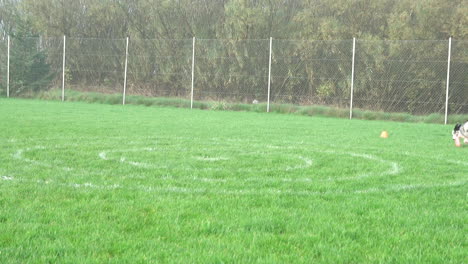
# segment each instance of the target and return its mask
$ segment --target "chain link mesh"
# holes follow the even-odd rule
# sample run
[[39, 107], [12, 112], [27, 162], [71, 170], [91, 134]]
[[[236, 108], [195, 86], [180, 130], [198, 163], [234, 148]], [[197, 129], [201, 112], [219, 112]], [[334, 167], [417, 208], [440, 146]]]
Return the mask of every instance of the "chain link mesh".
[[61, 79], [62, 66], [63, 42], [62, 38], [44, 38], [34, 37], [21, 38], [15, 37], [10, 39], [10, 96], [17, 97], [32, 97], [39, 92], [47, 90], [54, 86], [58, 86]]
[[268, 76], [269, 40], [221, 40], [197, 39], [195, 47], [195, 73], [194, 98], [198, 100], [208, 100], [234, 102], [251, 103], [255, 100], [259, 102], [267, 102]]
[[141, 95], [157, 97], [173, 97], [186, 99], [190, 99], [191, 87], [192, 55], [192, 39], [173, 40], [157, 39], [153, 40], [131, 39], [129, 43], [128, 71], [127, 73], [128, 83], [127, 88], [128, 94], [135, 95]]
[[7, 59], [8, 55], [7, 44], [7, 40], [8, 39], [4, 38], [0, 39], [0, 97], [6, 96], [7, 94]]
[[449, 103], [448, 114], [467, 114], [468, 112], [468, 45], [468, 41], [464, 41], [454, 40], [452, 43], [452, 47], [450, 75], [449, 99]]
[[66, 40], [66, 60], [65, 75], [66, 87], [74, 90], [81, 91], [107, 93], [122, 93], [124, 82], [124, 72], [126, 48], [126, 39], [96, 39], [70, 38]]
[[445, 100], [448, 47], [448, 41], [357, 41], [356, 47], [354, 107], [362, 109], [387, 112], [405, 112], [420, 115], [425, 115], [433, 113], [444, 113], [445, 105]]
[[352, 64], [352, 41], [347, 40], [339, 41], [307, 41], [285, 40], [278, 40], [273, 42], [271, 87], [272, 85], [271, 101], [278, 104], [285, 103], [308, 105], [312, 104], [325, 105], [340, 107], [348, 107], [350, 100], [351, 74]]

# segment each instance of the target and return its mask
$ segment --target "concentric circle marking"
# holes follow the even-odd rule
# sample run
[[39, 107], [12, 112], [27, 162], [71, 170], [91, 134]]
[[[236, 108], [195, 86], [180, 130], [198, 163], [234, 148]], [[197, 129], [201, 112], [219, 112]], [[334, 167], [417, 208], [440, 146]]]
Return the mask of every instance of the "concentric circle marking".
[[17, 159], [22, 161], [28, 163], [39, 166], [51, 168], [59, 168], [65, 171], [72, 171], [73, 169], [74, 168], [68, 167], [64, 167], [57, 165], [52, 164], [39, 161], [30, 159], [24, 157], [24, 153], [36, 150], [46, 150], [47, 148], [43, 146], [34, 146], [34, 147], [22, 149], [19, 149], [12, 155], [14, 159]]
[[351, 194], [355, 195], [376, 193], [395, 192], [419, 190], [438, 188], [448, 188], [466, 185], [468, 181], [457, 181], [434, 184], [401, 184], [357, 190], [345, 191], [340, 190], [320, 191], [303, 191], [274, 189], [272, 188], [264, 190], [252, 189], [229, 189], [231, 190], [222, 189], [188, 188], [172, 186], [162, 187], [139, 185], [129, 187], [117, 184], [113, 184], [101, 185], [88, 182], [82, 183], [66, 183], [56, 182], [52, 180], [30, 180], [22, 178], [16, 178], [9, 176], [0, 176], [0, 182], [3, 181], [25, 183], [23, 182], [34, 183], [42, 185], [52, 185], [71, 188], [80, 189], [109, 190], [115, 190], [119, 189], [140, 191], [145, 192], [187, 194], [206, 194], [229, 195], [249, 196], [278, 195], [309, 196], [338, 195], [347, 194]]
[[[216, 163], [225, 162], [235, 162], [238, 158], [248, 156], [256, 157], [258, 162], [267, 155], [254, 151], [238, 153], [238, 157], [230, 157], [226, 155], [221, 156], [211, 155], [181, 157], [177, 168], [173, 168], [170, 166], [155, 162], [161, 160], [165, 153], [159, 152], [157, 147], [150, 148], [144, 147], [146, 148], [137, 148], [117, 150], [105, 150], [98, 153], [98, 157], [103, 160], [117, 162], [141, 168], [152, 169], [166, 169], [170, 170], [175, 169], [185, 171], [221, 171], [227, 169], [224, 167], [218, 167]], [[295, 160], [298, 164], [287, 164], [281, 168], [265, 168], [255, 172], [267, 172], [275, 170], [290, 171], [301, 169], [311, 168], [313, 161], [309, 158], [293, 155], [287, 153], [282, 156]], [[156, 152], [153, 156], [153, 162], [149, 162], [127, 158], [127, 155], [133, 152]], [[252, 169], [248, 167], [236, 167], [236, 172], [252, 172]], [[114, 153], [122, 153], [122, 155], [113, 156]], [[196, 166], [186, 166], [185, 163], [189, 163]], [[202, 149], [206, 151], [208, 149]]]
[[[339, 152], [333, 151], [325, 151], [313, 150], [312, 153], [323, 153], [335, 155], [345, 155], [386, 164], [390, 166], [389, 170], [380, 172], [361, 174], [336, 178], [318, 179], [308, 177], [290, 178], [292, 177], [272, 178], [267, 177], [231, 178], [224, 179], [226, 181], [243, 181], [247, 182], [256, 181], [264, 181], [303, 182], [345, 180], [354, 180], [361, 179], [373, 176], [394, 175], [399, 173], [401, 169], [397, 163], [389, 161], [367, 154]], [[169, 169], [169, 166], [155, 163], [151, 163], [140, 161], [131, 160], [124, 156], [111, 157], [107, 154], [116, 153], [124, 153], [128, 154], [134, 152], [156, 152], [158, 149], [154, 147], [145, 147], [143, 148], [132, 148], [120, 150], [114, 150], [102, 151], [98, 153], [98, 157], [102, 160], [122, 163], [137, 167], [149, 169]], [[29, 148], [18, 149], [12, 156], [16, 159], [35, 165], [52, 168], [59, 168], [66, 171], [73, 171], [72, 167], [61, 167], [54, 164], [30, 159], [23, 156], [25, 152], [36, 150], [48, 150], [43, 146], [37, 146]], [[200, 170], [201, 171], [221, 171], [226, 168], [213, 166], [212, 165], [217, 162], [233, 160], [235, 158], [223, 156], [224, 157], [192, 156], [192, 159], [202, 163], [209, 163], [210, 166], [199, 168], [182, 168], [183, 170], [188, 171]], [[289, 172], [295, 170], [302, 170], [311, 168], [313, 165], [313, 159], [301, 156], [295, 156], [287, 153], [282, 156], [286, 156], [299, 162], [294, 165], [287, 164], [281, 168], [282, 171]], [[248, 172], [263, 173], [278, 170], [278, 168], [264, 168], [254, 171], [247, 166], [242, 168], [234, 168], [239, 172]], [[188, 177], [184, 179], [208, 182], [219, 182], [220, 178], [198, 177]], [[243, 154], [254, 155], [261, 158], [267, 154], [260, 152], [248, 152]]]
[[[184, 193], [204, 193], [250, 195], [288, 194], [295, 195], [358, 194], [393, 191], [406, 191], [431, 188], [461, 186], [468, 181], [454, 179], [450, 182], [443, 181], [425, 184], [382, 184], [371, 186], [366, 189], [331, 189], [327, 191], [314, 191], [321, 189], [315, 187], [314, 182], [353, 180], [362, 180], [373, 177], [398, 175], [404, 171], [402, 165], [397, 162], [364, 152], [359, 153], [342, 151], [325, 150], [308, 146], [293, 144], [285, 146], [266, 145], [239, 140], [220, 140], [212, 139], [213, 146], [206, 146], [199, 150], [205, 154], [200, 154], [182, 144], [172, 144], [169, 137], [162, 149], [157, 143], [155, 147], [139, 147], [144, 144], [152, 146], [144, 140], [129, 141], [127, 149], [114, 149], [94, 152], [96, 159], [92, 162], [107, 161], [150, 170], [157, 168], [165, 170], [172, 168], [161, 162], [153, 162], [149, 159], [140, 160], [136, 158], [140, 152], [146, 152], [151, 159], [151, 154], [160, 152], [164, 148], [189, 151], [183, 158], [200, 166], [194, 168], [186, 167], [179, 168], [179, 172], [184, 170], [189, 173], [179, 176], [163, 173], [154, 179], [174, 182], [174, 184], [190, 186], [187, 182], [194, 181], [207, 183], [206, 187], [198, 188], [175, 186], [164, 186], [160, 187], [148, 185], [137, 184], [133, 182], [113, 183], [108, 180], [101, 183], [86, 181], [81, 183], [71, 182], [62, 182], [53, 178], [39, 181], [29, 180], [5, 172], [0, 179], [5, 182], [36, 182], [40, 184], [53, 184], [65, 187], [106, 190], [115, 189], [126, 189], [153, 192]], [[361, 173], [318, 179], [313, 177], [314, 172], [320, 164], [319, 156], [324, 154], [338, 159], [341, 157], [354, 158], [362, 164], [378, 164], [379, 170]], [[236, 168], [241, 172], [258, 173], [256, 177], [243, 177], [239, 176], [222, 178], [205, 177], [204, 172], [213, 171], [222, 171], [226, 169], [225, 165], [235, 161], [238, 156], [243, 155], [255, 156], [260, 163], [262, 159], [271, 160], [276, 155], [285, 158], [280, 160], [281, 164], [274, 169], [264, 168], [260, 165], [253, 168]], [[16, 150], [10, 157], [32, 165], [69, 171], [74, 170], [73, 166], [66, 167], [56, 166], [69, 163], [60, 161], [60, 155], [54, 152], [54, 160], [49, 162], [41, 160], [29, 158], [28, 152], [35, 151], [53, 152], [66, 146], [66, 145], [24, 147]], [[307, 188], [292, 188], [299, 185], [286, 184], [276, 188], [265, 186], [258, 188], [252, 188], [255, 184], [241, 184], [251, 182], [289, 182], [306, 183]], [[426, 156], [422, 159], [437, 160], [464, 167], [468, 165], [465, 161], [444, 159], [443, 157]], [[266, 177], [267, 173], [279, 169], [287, 176], [299, 175], [296, 177]], [[87, 142], [94, 151], [102, 146], [96, 141]], [[239, 142], [249, 146], [250, 150], [256, 151], [244, 151], [237, 146]], [[85, 168], [78, 171], [82, 173], [91, 173], [92, 168]], [[115, 169], [115, 166], [108, 166], [103, 163], [103, 168]], [[143, 172], [141, 180], [151, 174]], [[420, 157], [415, 154], [406, 153], [402, 155]], [[255, 149], [270, 149], [273, 154], [266, 150], [259, 151]], [[193, 171], [199, 171], [194, 177]], [[152, 143], [158, 140], [154, 137]], [[211, 153], [214, 149], [218, 152]], [[193, 139], [184, 138], [188, 141]]]
[[145, 147], [143, 148], [136, 148], [120, 150], [115, 150], [101, 151], [98, 155], [100, 159], [106, 160], [117, 161], [121, 163], [128, 164], [136, 167], [147, 168], [168, 168], [165, 166], [156, 166], [155, 164], [151, 164], [139, 161], [133, 161], [128, 159], [127, 157], [121, 156], [117, 158], [108, 157], [108, 154], [113, 153], [123, 153], [140, 152], [144, 151], [148, 152], [152, 152], [155, 151], [155, 148], [151, 148]]

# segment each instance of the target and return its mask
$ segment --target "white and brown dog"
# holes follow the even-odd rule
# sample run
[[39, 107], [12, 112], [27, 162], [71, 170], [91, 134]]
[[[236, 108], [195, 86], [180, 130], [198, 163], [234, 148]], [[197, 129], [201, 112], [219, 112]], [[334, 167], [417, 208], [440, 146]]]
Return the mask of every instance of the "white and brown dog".
[[455, 140], [455, 145], [458, 147], [462, 146], [461, 145], [460, 139], [463, 139], [465, 144], [468, 144], [468, 121], [463, 124], [456, 124], [453, 131], [452, 132], [454, 142]]

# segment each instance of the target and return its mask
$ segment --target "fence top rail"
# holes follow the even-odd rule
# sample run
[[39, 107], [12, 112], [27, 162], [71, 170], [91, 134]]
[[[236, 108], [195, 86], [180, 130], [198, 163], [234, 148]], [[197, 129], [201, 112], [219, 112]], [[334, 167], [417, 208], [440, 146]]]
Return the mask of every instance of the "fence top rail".
[[[375, 42], [445, 42], [449, 39], [383, 39], [364, 39], [356, 38], [356, 41]], [[272, 39], [277, 41], [306, 42], [332, 42], [351, 41], [354, 39], [290, 39], [272, 38]], [[219, 38], [200, 38], [194, 37], [198, 40], [228, 41], [269, 41], [270, 38], [258, 39], [253, 38], [251, 39]], [[154, 41], [165, 41], [169, 40], [178, 41], [192, 40], [194, 38], [144, 38], [128, 37], [130, 40], [132, 39]], [[71, 37], [67, 36], [67, 39], [79, 39], [102, 40], [126, 40], [127, 37], [119, 38], [109, 38], [87, 37]], [[20, 38], [27, 39], [54, 39], [58, 38], [63, 39], [64, 35], [60, 36], [25, 36]], [[468, 39], [456, 39], [452, 38], [452, 41], [463, 42], [468, 42]], [[5, 37], [0, 38], [0, 40], [6, 40], [6, 34]]]
[[245, 39], [227, 38], [195, 38], [198, 40], [207, 40], [212, 41], [210, 40], [216, 41], [220, 40], [227, 41], [269, 41], [270, 39], [271, 38], [259, 39]]
[[429, 39], [423, 39], [417, 40], [415, 39], [411, 40], [407, 40], [389, 39], [356, 39], [356, 41], [363, 42], [408, 42], [412, 43], [425, 42], [432, 42], [441, 43], [445, 43], [449, 40], [447, 39], [443, 40]]
[[346, 42], [353, 41], [353, 39], [326, 39], [322, 40], [312, 39], [277, 39], [273, 38], [273, 40], [277, 41], [288, 42]]
[[[105, 38], [89, 37], [68, 37], [67, 35], [67, 39], [71, 39], [73, 40], [78, 39], [82, 39], [99, 40], [126, 40], [126, 36], [125, 38]], [[63, 36], [62, 37], [63, 39]]]

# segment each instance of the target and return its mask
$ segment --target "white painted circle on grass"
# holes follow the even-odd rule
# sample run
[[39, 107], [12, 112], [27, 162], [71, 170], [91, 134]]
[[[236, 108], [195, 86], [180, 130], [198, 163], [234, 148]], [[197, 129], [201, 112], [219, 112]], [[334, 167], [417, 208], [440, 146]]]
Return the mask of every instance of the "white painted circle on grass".
[[[431, 188], [461, 186], [468, 182], [463, 180], [456, 180], [449, 182], [445, 182], [422, 184], [383, 184], [365, 189], [344, 191], [335, 189], [328, 191], [301, 190], [272, 188], [268, 189], [249, 189], [223, 188], [223, 184], [234, 181], [243, 182], [257, 181], [286, 182], [296, 182], [313, 183], [319, 181], [360, 180], [373, 177], [399, 175], [404, 169], [398, 162], [385, 159], [378, 156], [365, 153], [348, 152], [344, 151], [308, 150], [308, 155], [303, 155], [306, 150], [303, 146], [290, 145], [285, 147], [277, 146], [267, 147], [276, 150], [288, 150], [284, 154], [291, 163], [284, 162], [280, 169], [287, 175], [290, 171], [301, 170], [306, 171], [310, 169], [313, 173], [316, 162], [316, 155], [325, 154], [338, 157], [345, 156], [371, 163], [379, 164], [387, 169], [378, 171], [325, 179], [314, 179], [301, 172], [301, 177], [266, 177], [262, 176], [243, 178], [239, 177], [233, 178], [216, 178], [192, 176], [173, 177], [166, 175], [160, 179], [166, 179], [172, 181], [196, 181], [217, 184], [216, 188], [209, 186], [205, 188], [196, 188], [169, 186], [160, 187], [140, 185], [100, 184], [88, 182], [80, 183], [64, 183], [52, 180], [35, 181], [6, 174], [0, 178], [4, 182], [13, 182], [17, 181], [26, 182], [36, 182], [40, 184], [54, 184], [66, 187], [107, 190], [114, 189], [127, 189], [154, 192], [185, 193], [205, 193], [247, 195], [266, 195], [270, 194], [311, 195], [342, 194], [360, 194], [396, 191], [406, 191]], [[140, 141], [134, 141], [128, 146], [137, 145], [137, 147], [120, 150], [105, 150], [97, 153], [97, 159], [115, 162], [144, 169], [168, 169], [168, 166], [145, 160], [132, 159], [132, 153], [141, 152], [146, 152], [150, 153], [159, 151], [158, 147], [138, 147], [139, 144], [145, 144]], [[221, 171], [225, 168], [217, 168], [218, 164], [231, 162], [236, 160], [236, 156], [229, 152], [231, 146], [238, 147], [232, 143], [240, 141], [226, 141], [216, 145], [221, 154], [214, 155], [202, 155], [192, 154], [186, 158], [205, 166], [205, 169], [217, 170]], [[33, 147], [17, 149], [11, 156], [15, 159], [20, 160], [26, 164], [51, 168], [55, 168], [66, 171], [71, 171], [75, 168], [60, 166], [65, 163], [56, 159], [51, 162], [27, 158], [27, 153], [33, 151], [52, 151], [63, 146], [46, 147], [38, 145]], [[438, 160], [464, 167], [468, 165], [465, 161], [450, 160], [439, 157], [426, 156], [421, 158]], [[260, 158], [269, 158], [265, 152], [257, 152], [251, 151], [250, 155], [256, 155]], [[258, 170], [259, 174], [271, 171], [269, 168]], [[266, 146], [259, 144], [250, 146], [256, 148]], [[296, 150], [302, 150], [302, 154], [292, 154]], [[252, 171], [248, 168], [238, 168], [242, 171]], [[216, 147], [203, 149], [208, 152]], [[410, 152], [402, 155], [411, 156]], [[311, 183], [308, 186], [314, 187]], [[190, 167], [185, 169], [189, 171]]]

